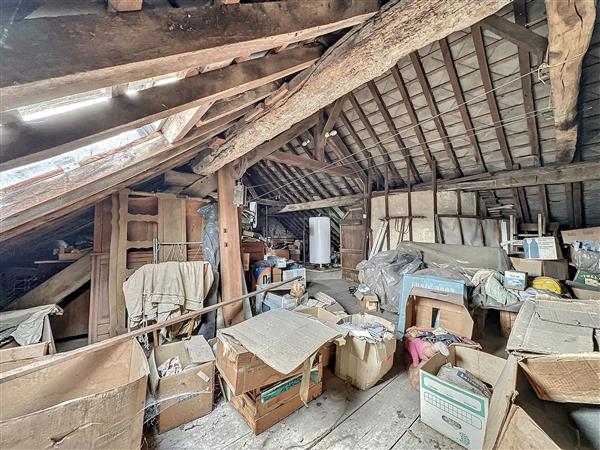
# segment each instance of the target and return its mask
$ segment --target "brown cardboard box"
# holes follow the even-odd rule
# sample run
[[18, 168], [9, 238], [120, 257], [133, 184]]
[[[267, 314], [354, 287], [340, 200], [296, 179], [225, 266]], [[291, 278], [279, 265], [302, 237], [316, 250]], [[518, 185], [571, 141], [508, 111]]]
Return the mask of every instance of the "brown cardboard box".
[[0, 373], [24, 366], [41, 359], [49, 354], [50, 348], [49, 342], [41, 342], [37, 344], [0, 349]]
[[600, 378], [600, 352], [594, 351], [594, 331], [600, 327], [600, 314], [597, 300], [558, 301], [554, 300], [527, 300], [522, 306], [513, 325], [506, 349], [519, 359], [519, 364], [527, 376], [531, 385], [540, 399], [556, 402], [589, 403], [600, 404], [600, 390], [597, 383]]
[[472, 337], [474, 321], [465, 305], [463, 296], [459, 294], [445, 293], [441, 293], [419, 288], [413, 288], [406, 307], [406, 328], [411, 326], [426, 327], [431, 327], [435, 317], [432, 317], [436, 311], [439, 316], [439, 326], [460, 335], [468, 338]]
[[568, 262], [566, 259], [554, 260], [536, 260], [520, 258], [520, 257], [511, 256], [510, 259], [514, 268], [519, 271], [526, 272], [530, 277], [543, 276], [551, 277], [563, 281], [569, 279], [568, 266]]
[[[322, 321], [334, 324], [339, 324], [343, 318], [323, 308], [317, 307], [307, 307], [299, 306], [295, 311], [310, 315]], [[330, 342], [321, 347], [321, 360], [324, 367], [327, 367], [335, 362], [336, 345], [334, 342]]]
[[574, 241], [600, 241], [600, 227], [592, 227], [588, 228], [561, 231], [562, 240], [564, 244], [570, 244]]
[[290, 257], [290, 253], [288, 249], [277, 249], [273, 250], [273, 255], [287, 259], [291, 258]]
[[250, 253], [243, 253], [242, 256], [243, 270], [245, 271], [249, 271], [250, 269]]
[[282, 274], [283, 272], [281, 268], [280, 268], [275, 267], [271, 268], [271, 282], [273, 283], [282, 281]]
[[374, 312], [378, 311], [379, 307], [379, 301], [378, 296], [374, 293], [366, 294], [366, 295], [357, 290], [356, 290], [354, 294], [358, 301], [358, 305], [361, 312]]
[[386, 339], [378, 343], [369, 343], [363, 340], [347, 335], [345, 345], [336, 345], [336, 358], [335, 375], [362, 390], [368, 389], [376, 384], [392, 367], [396, 348], [395, 325], [383, 318], [368, 314], [353, 314], [342, 320], [354, 324], [361, 324], [373, 322], [377, 322], [383, 325], [392, 334], [391, 338]]
[[262, 360], [238, 343], [232, 338], [223, 334], [217, 334], [217, 359], [216, 363], [218, 369], [230, 388], [236, 396], [255, 389], [258, 389], [283, 380], [292, 375], [300, 374], [302, 367], [298, 367], [292, 374], [286, 375], [279, 373], [263, 362]]
[[[192, 336], [191, 338], [176, 342], [169, 343], [156, 347], [149, 360], [151, 390], [159, 402], [159, 413], [158, 420], [159, 432], [162, 433], [203, 416], [211, 412], [213, 404], [214, 376], [214, 356], [210, 347], [203, 336]], [[157, 368], [166, 361], [174, 357], [178, 357], [183, 368], [181, 372], [163, 377], [159, 376]], [[192, 398], [181, 401], [188, 396]]]
[[[300, 397], [300, 388], [302, 375], [297, 375], [281, 381], [255, 394], [251, 392], [232, 397], [231, 403], [242, 416], [248, 425], [257, 436], [292, 413], [305, 406]], [[311, 378], [307, 402], [311, 401], [322, 393], [322, 378], [323, 364], [320, 359], [311, 372]]]
[[135, 339], [92, 352], [83, 353], [71, 359], [59, 362], [51, 366], [42, 366], [32, 373], [2, 383], [2, 406], [0, 410], [0, 448], [46, 448], [54, 442], [61, 448], [128, 449], [139, 449], [141, 445], [148, 371], [147, 361], [143, 351]]

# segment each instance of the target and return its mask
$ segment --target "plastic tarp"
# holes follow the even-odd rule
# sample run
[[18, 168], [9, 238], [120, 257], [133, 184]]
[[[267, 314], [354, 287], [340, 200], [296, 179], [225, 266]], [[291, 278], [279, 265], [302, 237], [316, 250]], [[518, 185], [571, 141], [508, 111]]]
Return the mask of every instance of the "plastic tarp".
[[44, 320], [47, 315], [61, 315], [63, 311], [59, 306], [52, 304], [21, 310], [0, 312], [0, 334], [4, 336], [6, 334], [12, 336], [19, 345], [23, 346], [38, 343], [42, 336]]
[[405, 251], [397, 250], [389, 250], [377, 254], [368, 260], [361, 261], [357, 266], [359, 273], [359, 281], [369, 286], [373, 292], [375, 292], [379, 298], [380, 305], [384, 310], [397, 313], [400, 300], [402, 293], [402, 281], [404, 274], [412, 273], [421, 268], [422, 264], [420, 253], [418, 250], [409, 250]]
[[[220, 261], [219, 235], [218, 220], [218, 208], [216, 203], [210, 203], [198, 209], [198, 213], [203, 217], [204, 225], [202, 240], [203, 259], [209, 263], [213, 271], [214, 279], [213, 284], [206, 297], [204, 302], [204, 306], [210, 306], [216, 304], [218, 300], [218, 293], [220, 282], [219, 270], [218, 269]], [[215, 337], [216, 331], [216, 311], [211, 311], [203, 316], [199, 330], [197, 334], [204, 336], [207, 340]]]

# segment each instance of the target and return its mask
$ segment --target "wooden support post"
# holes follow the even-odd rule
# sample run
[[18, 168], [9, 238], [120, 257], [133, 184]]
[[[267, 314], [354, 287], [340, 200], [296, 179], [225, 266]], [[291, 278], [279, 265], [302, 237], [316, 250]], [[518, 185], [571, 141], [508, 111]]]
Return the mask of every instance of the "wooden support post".
[[408, 182], [407, 193], [407, 212], [409, 223], [409, 241], [413, 241], [413, 234], [412, 213], [412, 183]]
[[[218, 186], [219, 233], [220, 253], [221, 295], [222, 302], [243, 295], [242, 277], [242, 265], [240, 245], [240, 230], [238, 212], [238, 208], [233, 202], [234, 190], [236, 181], [232, 173], [232, 165], [226, 165], [217, 172]], [[243, 321], [243, 306], [240, 302], [223, 308], [224, 323], [227, 327]]]
[[434, 237], [435, 241], [433, 242], [438, 242], [438, 234], [439, 232], [438, 227], [438, 223], [437, 192], [437, 161], [433, 160], [433, 175], [432, 182], [433, 204], [433, 208], [434, 230]]
[[[388, 167], [386, 164], [384, 175], [384, 200], [385, 206], [386, 228], [386, 250], [390, 250], [391, 245], [390, 232], [389, 215], [390, 217], [389, 204], [389, 178], [388, 180], [389, 173]], [[407, 181], [410, 186], [410, 174], [407, 174]]]
[[368, 259], [370, 243], [370, 239], [369, 238], [370, 234], [369, 232], [371, 224], [371, 201], [372, 185], [371, 170], [369, 170], [367, 178], [367, 182], [364, 189], [363, 206], [364, 234], [363, 259]]

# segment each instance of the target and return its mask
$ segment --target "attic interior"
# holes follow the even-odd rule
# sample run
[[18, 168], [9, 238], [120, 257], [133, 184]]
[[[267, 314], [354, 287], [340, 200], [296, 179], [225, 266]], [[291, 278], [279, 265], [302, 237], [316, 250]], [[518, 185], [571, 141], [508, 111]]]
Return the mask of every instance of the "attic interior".
[[0, 448], [205, 449], [435, 449], [600, 448], [600, 21], [594, 0], [2, 0], [0, 12]]

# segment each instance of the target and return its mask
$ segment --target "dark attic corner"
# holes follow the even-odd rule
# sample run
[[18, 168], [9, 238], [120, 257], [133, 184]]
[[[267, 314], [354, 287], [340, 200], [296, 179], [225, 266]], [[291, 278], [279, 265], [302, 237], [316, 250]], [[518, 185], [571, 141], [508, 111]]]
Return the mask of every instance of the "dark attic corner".
[[0, 443], [2, 449], [381, 449], [600, 449], [600, 23], [596, 0], [3, 0], [0, 4]]

